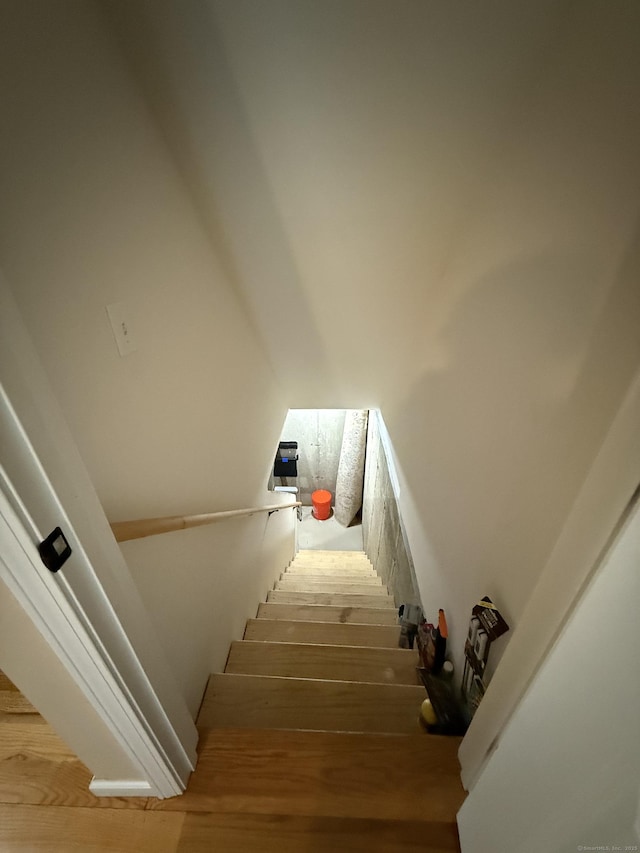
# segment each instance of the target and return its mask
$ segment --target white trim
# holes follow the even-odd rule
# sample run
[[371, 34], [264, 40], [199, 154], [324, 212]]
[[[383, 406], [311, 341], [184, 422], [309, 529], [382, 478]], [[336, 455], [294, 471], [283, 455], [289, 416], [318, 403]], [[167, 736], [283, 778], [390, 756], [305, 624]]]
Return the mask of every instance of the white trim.
[[89, 786], [89, 790], [96, 796], [101, 797], [145, 797], [156, 796], [152, 788], [148, 783], [135, 780], [110, 780], [98, 779], [94, 777]]
[[164, 752], [149, 733], [136, 708], [123, 690], [70, 603], [40, 559], [37, 549], [4, 493], [0, 491], [0, 537], [3, 543], [3, 552], [0, 558], [0, 578], [9, 589], [97, 713], [114, 739], [138, 769], [142, 778], [158, 798], [171, 797], [183, 792], [185, 785], [178, 772], [170, 765]]
[[[40, 530], [47, 532], [60, 523], [74, 551], [70, 561], [57, 576], [49, 574], [49, 581], [84, 630], [89, 648], [109, 671], [111, 682], [130, 714], [130, 722], [140, 733], [172, 781], [164, 796], [171, 796], [184, 787], [196, 761], [197, 730], [122, 554], [115, 541], [94, 488], [11, 293], [0, 272], [0, 438], [8, 476], [4, 481], [5, 493], [14, 512], [26, 528], [32, 545], [41, 541]], [[129, 765], [139, 763], [133, 741], [128, 748]], [[128, 768], [114, 773], [119, 779], [131, 776]], [[28, 568], [25, 583], [33, 583], [33, 572]], [[99, 766], [91, 768], [102, 777]]]

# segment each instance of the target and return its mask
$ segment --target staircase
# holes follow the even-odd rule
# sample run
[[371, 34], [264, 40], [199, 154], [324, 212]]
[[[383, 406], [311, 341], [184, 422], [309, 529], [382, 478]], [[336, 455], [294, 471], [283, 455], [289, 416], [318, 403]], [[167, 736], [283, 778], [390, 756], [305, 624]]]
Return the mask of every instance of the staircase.
[[183, 827], [184, 850], [275, 851], [286, 853], [341, 851], [445, 853], [459, 850], [455, 816], [464, 798], [457, 759], [459, 739], [427, 735], [418, 725], [418, 711], [425, 694], [416, 677], [417, 652], [398, 648], [396, 605], [363, 552], [301, 551], [247, 624], [243, 641], [232, 643], [225, 671], [210, 678], [198, 719], [201, 736], [198, 767], [184, 796], [158, 804], [163, 809], [177, 808], [192, 815]]
[[399, 648], [395, 604], [362, 552], [300, 552], [247, 625], [243, 641], [232, 643], [225, 672], [211, 675], [198, 719], [200, 732], [199, 761], [184, 795], [169, 800], [96, 798], [88, 790], [91, 774], [15, 686], [0, 672], [0, 849], [5, 850], [87, 850], [126, 853], [256, 853], [401, 853], [448, 853], [459, 850], [455, 816], [463, 800], [457, 757], [459, 739], [426, 734], [417, 723], [419, 707], [426, 694], [416, 678], [417, 653]]

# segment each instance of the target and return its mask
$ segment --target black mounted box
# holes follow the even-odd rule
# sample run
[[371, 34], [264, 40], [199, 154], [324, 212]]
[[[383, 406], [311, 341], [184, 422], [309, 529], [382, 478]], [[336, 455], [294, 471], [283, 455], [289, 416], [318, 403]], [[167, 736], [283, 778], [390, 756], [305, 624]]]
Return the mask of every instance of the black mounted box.
[[297, 452], [298, 446], [298, 442], [280, 442], [278, 448], [274, 464], [274, 477], [283, 477], [288, 478], [297, 477], [297, 464], [298, 456]]

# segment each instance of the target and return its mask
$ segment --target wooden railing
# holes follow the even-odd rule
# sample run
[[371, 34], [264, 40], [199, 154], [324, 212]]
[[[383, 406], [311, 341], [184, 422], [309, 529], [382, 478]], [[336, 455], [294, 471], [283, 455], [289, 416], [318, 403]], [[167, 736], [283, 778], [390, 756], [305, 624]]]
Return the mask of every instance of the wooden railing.
[[237, 517], [246, 517], [265, 512], [269, 513], [303, 505], [300, 501], [283, 504], [278, 504], [242, 509], [186, 516], [172, 516], [117, 522], [111, 523], [111, 528], [117, 541], [121, 542], [210, 524]]

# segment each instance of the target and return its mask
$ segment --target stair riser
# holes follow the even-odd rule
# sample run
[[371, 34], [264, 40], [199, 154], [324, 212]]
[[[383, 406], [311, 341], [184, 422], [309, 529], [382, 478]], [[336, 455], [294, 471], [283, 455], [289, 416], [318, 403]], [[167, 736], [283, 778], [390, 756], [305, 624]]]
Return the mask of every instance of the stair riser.
[[352, 683], [339, 681], [318, 681], [310, 679], [282, 678], [226, 674], [212, 675], [198, 720], [198, 726], [211, 727], [286, 728], [311, 730], [369, 732], [400, 734], [414, 734], [419, 732], [419, 710], [425, 694], [423, 687]]
[[361, 646], [384, 648], [399, 648], [400, 627], [388, 626], [315, 622], [254, 619], [247, 622], [244, 639], [277, 642], [294, 642], [298, 643]]
[[364, 550], [360, 551], [346, 550], [333, 550], [311, 549], [301, 549], [296, 553], [296, 557], [301, 558], [310, 557], [324, 559], [368, 559]]
[[258, 619], [279, 619], [299, 621], [304, 620], [308, 621], [349, 624], [354, 623], [372, 625], [397, 625], [397, 610], [378, 608], [365, 608], [349, 606], [327, 606], [308, 604], [286, 604], [273, 602], [259, 604], [257, 615]]
[[367, 561], [330, 561], [308, 560], [300, 560], [296, 559], [290, 565], [293, 567], [304, 569], [316, 567], [329, 570], [332, 569], [347, 572], [375, 572], [373, 565]]
[[281, 574], [280, 579], [294, 581], [300, 583], [312, 583], [316, 582], [337, 583], [352, 583], [363, 584], [371, 586], [382, 586], [382, 578], [376, 575], [358, 575], [339, 573], [327, 574], [320, 571], [315, 573], [301, 574], [287, 570]]
[[351, 565], [358, 568], [371, 568], [372, 564], [370, 560], [364, 556], [353, 558], [342, 556], [328, 558], [315, 555], [303, 555], [297, 554], [292, 561], [301, 565], [311, 565], [316, 564], [330, 566], [344, 566]]
[[225, 672], [259, 675], [271, 675], [283, 677], [324, 679], [336, 681], [349, 681], [385, 684], [397, 684], [418, 685], [416, 668], [418, 661], [417, 656], [413, 651], [397, 649], [384, 649], [321, 645], [237, 641], [232, 644]]
[[267, 602], [286, 604], [310, 604], [346, 607], [378, 608], [396, 611], [395, 605], [392, 598], [373, 595], [362, 595], [331, 593], [316, 593], [290, 592], [283, 590], [273, 590], [268, 593]]
[[286, 574], [300, 576], [312, 576], [316, 575], [329, 576], [344, 576], [360, 578], [375, 578], [379, 576], [371, 569], [359, 569], [351, 567], [344, 569], [340, 567], [333, 567], [315, 565], [299, 566], [295, 564], [291, 564], [285, 571]]
[[292, 592], [316, 592], [346, 594], [356, 594], [377, 595], [388, 597], [387, 587], [379, 585], [361, 584], [343, 582], [315, 581], [311, 582], [306, 580], [300, 581], [286, 578], [276, 582], [275, 588]]

